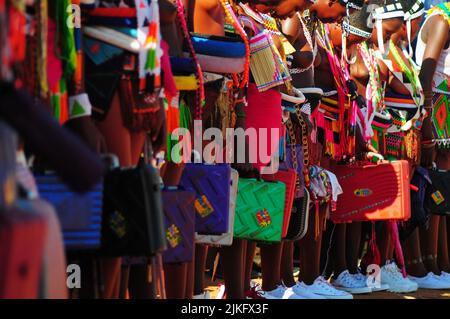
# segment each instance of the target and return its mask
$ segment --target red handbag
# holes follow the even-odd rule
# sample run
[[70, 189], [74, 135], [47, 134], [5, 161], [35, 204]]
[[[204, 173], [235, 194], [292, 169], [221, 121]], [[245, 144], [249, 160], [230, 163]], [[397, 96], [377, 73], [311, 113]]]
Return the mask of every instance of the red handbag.
[[343, 194], [339, 196], [337, 204], [336, 211], [331, 214], [331, 220], [336, 223], [363, 221], [395, 220], [404, 221], [409, 219], [411, 215], [410, 198], [410, 179], [409, 166], [408, 162], [403, 160], [375, 165], [357, 166], [359, 165], [335, 166], [334, 171], [343, 190]]
[[41, 267], [44, 250], [44, 241], [46, 237], [46, 227], [45, 220], [38, 216], [29, 214], [17, 209], [8, 209], [8, 211], [0, 213], [0, 299], [33, 299], [38, 298]]
[[295, 194], [297, 175], [296, 171], [292, 169], [287, 170], [280, 170], [274, 174], [269, 174], [261, 175], [262, 178], [267, 181], [276, 181], [284, 183], [286, 185], [285, 202], [285, 207], [283, 221], [282, 234], [282, 238], [286, 237], [288, 230]]

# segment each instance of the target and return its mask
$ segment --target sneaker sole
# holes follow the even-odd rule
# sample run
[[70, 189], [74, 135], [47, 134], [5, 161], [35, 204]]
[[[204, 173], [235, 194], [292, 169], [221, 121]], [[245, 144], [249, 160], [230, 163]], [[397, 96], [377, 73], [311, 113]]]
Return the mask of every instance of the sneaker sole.
[[326, 298], [320, 295], [304, 295], [296, 293], [296, 295], [303, 299], [307, 299], [312, 300], [316, 299], [317, 300], [322, 299], [326, 299]]
[[343, 300], [349, 300], [354, 299], [353, 296], [354, 295], [349, 294], [351, 295], [343, 296], [336, 296], [320, 295], [323, 297], [326, 299], [332, 300], [330, 299]]
[[450, 287], [449, 286], [445, 287], [424, 287], [419, 285], [419, 289], [435, 290], [450, 290]]
[[368, 287], [362, 288], [349, 288], [337, 286], [335, 286], [336, 289], [341, 290], [347, 292], [351, 294], [368, 294], [372, 293], [372, 289]]
[[382, 287], [378, 288], [374, 287], [371, 288], [373, 293], [374, 292], [388, 291], [390, 287], [387, 284], [384, 288]]
[[408, 293], [412, 293], [417, 291], [419, 289], [416, 287], [409, 287], [411, 288], [403, 287], [390, 287], [387, 291], [389, 292], [403, 294]]

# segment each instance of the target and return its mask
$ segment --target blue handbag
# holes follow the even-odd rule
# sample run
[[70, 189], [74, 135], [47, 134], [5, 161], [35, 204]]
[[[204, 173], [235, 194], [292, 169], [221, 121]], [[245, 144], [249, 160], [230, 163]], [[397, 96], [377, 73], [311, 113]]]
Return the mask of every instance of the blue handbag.
[[195, 203], [194, 204], [196, 213], [195, 222], [195, 230], [198, 234], [215, 235], [220, 235], [228, 232], [229, 228], [229, 213], [231, 181], [231, 167], [227, 164], [218, 164], [214, 165], [202, 164], [195, 164], [189, 163], [186, 167], [183, 173], [180, 185], [186, 189], [190, 189], [194, 191], [196, 195]]
[[41, 197], [53, 205], [58, 215], [63, 233], [64, 242], [66, 249], [73, 250], [94, 250], [99, 248], [101, 243], [101, 234], [103, 195], [103, 185], [99, 184], [89, 192], [83, 194], [73, 192], [60, 180], [58, 176], [53, 175], [36, 175], [35, 177], [39, 192]]

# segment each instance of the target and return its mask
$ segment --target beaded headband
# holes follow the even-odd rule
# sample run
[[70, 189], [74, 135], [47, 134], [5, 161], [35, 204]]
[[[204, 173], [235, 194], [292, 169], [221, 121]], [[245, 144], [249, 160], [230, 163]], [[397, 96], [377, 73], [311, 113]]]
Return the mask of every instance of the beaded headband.
[[383, 40], [383, 30], [382, 21], [386, 19], [399, 18], [403, 18], [404, 14], [405, 14], [401, 3], [395, 3], [376, 8], [373, 13], [373, 17], [376, 21], [377, 34], [378, 42], [378, 49], [382, 54], [386, 54], [385, 48]]
[[375, 9], [373, 15], [374, 19], [379, 20], [389, 19], [394, 18], [403, 17], [405, 13], [401, 4], [402, 3], [393, 3], [395, 4], [390, 4], [385, 6], [379, 7]]
[[406, 21], [413, 20], [423, 15], [425, 11], [425, 7], [424, 2], [423, 0], [417, 0], [415, 4], [413, 5], [411, 9], [405, 12], [404, 20]]
[[348, 34], [352, 34], [365, 38], [369, 38], [371, 37], [371, 33], [360, 29], [356, 27], [351, 25], [347, 20], [344, 20], [342, 24], [344, 31]]
[[365, 1], [355, 1], [343, 0], [339, 0], [339, 1], [342, 5], [347, 7], [347, 9], [352, 9], [361, 10], [363, 6], [364, 2]]

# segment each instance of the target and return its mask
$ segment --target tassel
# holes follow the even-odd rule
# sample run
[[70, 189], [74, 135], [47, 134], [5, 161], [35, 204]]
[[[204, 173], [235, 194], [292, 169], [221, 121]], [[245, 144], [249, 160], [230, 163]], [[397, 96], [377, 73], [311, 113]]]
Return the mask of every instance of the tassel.
[[279, 144], [279, 157], [281, 161], [284, 161], [285, 157], [286, 140], [285, 136], [281, 136]]
[[406, 270], [403, 252], [402, 249], [399, 237], [397, 222], [393, 221], [388, 221], [388, 226], [389, 226], [394, 245], [396, 257], [399, 265], [402, 271], [403, 277], [406, 278], [407, 274], [406, 275]]
[[192, 123], [192, 116], [189, 108], [183, 100], [181, 100], [180, 103], [180, 111], [179, 109], [180, 117], [180, 127], [182, 128], [189, 129], [189, 128]]
[[171, 153], [172, 155], [172, 150], [174, 145], [180, 141], [172, 139], [171, 133], [176, 129], [180, 127], [180, 110], [178, 106], [178, 102], [176, 101], [179, 97], [173, 97], [167, 96], [167, 104], [165, 100], [165, 104], [167, 105], [166, 113], [167, 131], [168, 132], [167, 137], [167, 157], [168, 161], [179, 162], [179, 158], [172, 158]]
[[37, 85], [38, 93], [40, 97], [45, 99], [49, 90], [48, 86], [47, 71], [47, 45], [48, 23], [48, 4], [47, 0], [40, 0], [36, 3], [37, 17], [38, 15], [37, 22], [38, 28], [37, 37], [37, 73], [39, 76], [36, 80], [38, 81]]

